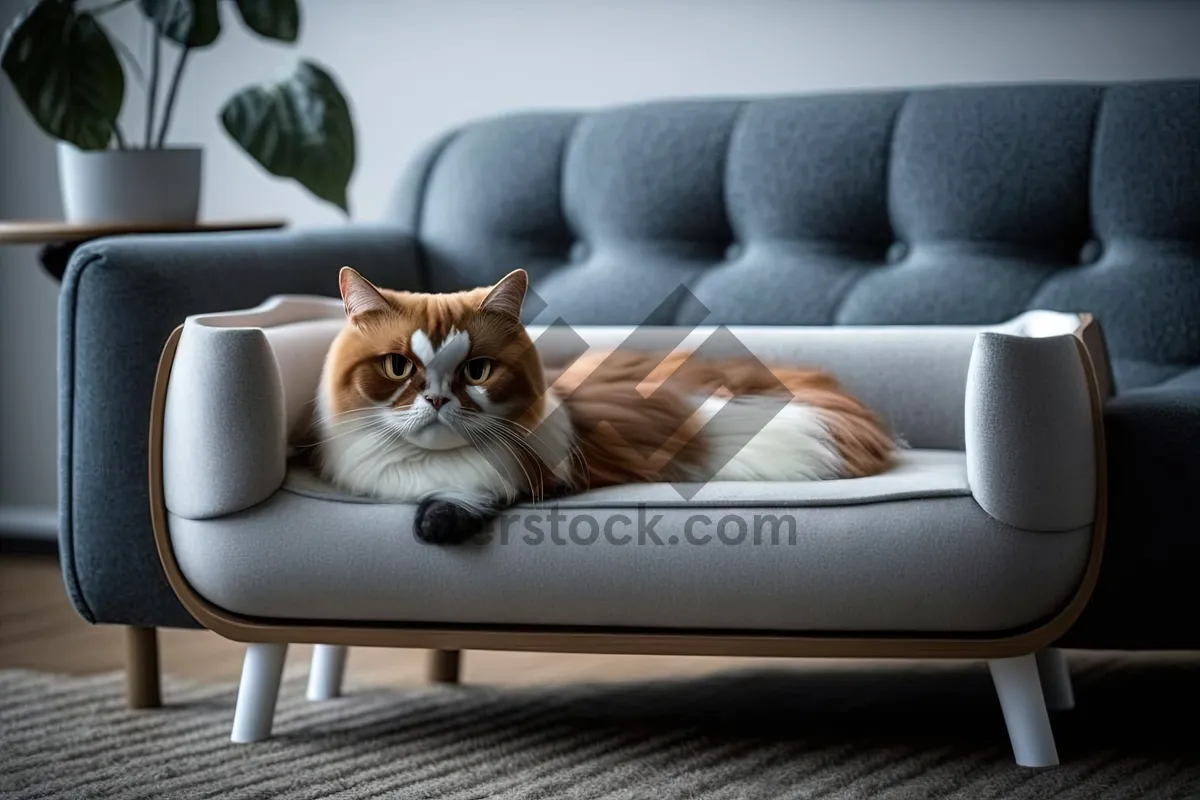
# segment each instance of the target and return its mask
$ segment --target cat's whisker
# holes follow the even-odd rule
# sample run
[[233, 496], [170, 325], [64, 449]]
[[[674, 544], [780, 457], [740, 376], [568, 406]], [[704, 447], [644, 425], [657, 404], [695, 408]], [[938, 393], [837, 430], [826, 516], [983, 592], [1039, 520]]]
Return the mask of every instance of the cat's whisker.
[[[518, 492], [517, 482], [505, 465], [503, 473], [491, 459], [484, 459], [488, 465], [506, 485], [510, 487], [508, 501], [512, 502]], [[464, 434], [476, 449], [483, 450], [496, 447], [497, 443], [489, 441], [477, 432], [467, 430], [464, 426]]]
[[[505, 435], [512, 440], [520, 442], [522, 446], [526, 448], [537, 462], [540, 472], [544, 467], [557, 475], [556, 468], [561, 465], [553, 465], [547, 462], [546, 458], [523, 437], [510, 430], [505, 429], [502, 424], [496, 428], [498, 433]], [[535, 433], [531, 433], [528, 438], [534, 439], [541, 444], [544, 452], [553, 452], [553, 446], [542, 439]], [[568, 448], [567, 456], [571, 456], [571, 451], [577, 447], [572, 443]], [[498, 424], [501, 420], [494, 420]]]
[[[576, 482], [569, 470], [565, 479], [560, 476], [557, 469], [558, 465], [552, 465], [524, 439], [501, 427], [494, 427], [489, 430], [492, 435], [499, 436], [516, 445], [529, 454], [538, 471], [539, 480], [537, 485], [540, 495], [544, 496], [544, 482], [546, 471], [549, 470], [558, 480], [563, 481], [566, 486], [574, 486]], [[573, 463], [575, 455], [570, 451], [574, 448], [568, 448], [567, 456], [571, 458]], [[570, 461], [567, 468], [570, 470]]]
[[[525, 441], [511, 432], [496, 424], [496, 418], [486, 417], [479, 417], [474, 422], [498, 437], [512, 443], [531, 456], [538, 470], [539, 482], [539, 486], [544, 478], [543, 464], [542, 460], [536, 451]], [[532, 480], [526, 473], [530, 486], [534, 485]], [[520, 459], [516, 452], [512, 452], [514, 456], [521, 463]], [[524, 464], [521, 468], [524, 472]]]
[[373, 420], [368, 422], [346, 430], [334, 429], [338, 431], [330, 436], [320, 439], [314, 439], [299, 446], [307, 448], [317, 447], [339, 439], [345, 437], [363, 433], [377, 427], [384, 427], [387, 423], [382, 420]]
[[480, 424], [501, 431], [510, 436], [514, 436], [519, 440], [524, 441], [522, 437], [516, 436], [515, 432], [503, 427], [505, 423], [515, 425], [521, 430], [528, 433], [532, 437], [545, 444], [544, 440], [541, 439], [524, 427], [505, 418], [488, 415], [477, 412], [467, 412], [473, 414], [473, 421], [477, 421]]
[[[509, 425], [522, 431], [539, 442], [548, 450], [552, 447], [535, 431], [530, 429], [518, 422], [507, 418], [482, 414], [482, 412], [466, 411], [470, 414], [486, 420], [490, 423], [501, 425]], [[570, 460], [567, 467], [572, 473], [571, 466], [577, 464], [581, 473], [586, 477], [588, 473], [586, 457], [578, 443], [572, 441], [567, 449], [567, 455]]]
[[309, 448], [316, 447], [345, 436], [364, 432], [372, 428], [386, 426], [386, 420], [374, 420], [365, 424], [346, 431], [341, 431], [333, 436], [301, 445], [298, 447]]
[[504, 425], [511, 425], [527, 435], [545, 443], [536, 432], [513, 420], [503, 417], [485, 414], [480, 412], [468, 411], [464, 409], [468, 413], [475, 415], [489, 422]]
[[365, 421], [367, 424], [382, 423], [385, 419], [376, 415], [364, 415], [363, 417], [343, 420], [330, 424], [326, 424], [325, 427], [334, 430], [340, 430], [350, 425], [357, 425]]
[[395, 428], [391, 428], [385, 440], [380, 447], [384, 448], [390, 448], [403, 437], [405, 431]]
[[366, 432], [366, 435], [351, 444], [347, 451], [350, 453], [357, 453], [360, 449], [369, 452], [376, 449], [386, 437], [390, 438], [391, 431], [382, 427], [377, 430]]
[[[496, 441], [505, 447], [525, 474], [528, 488], [531, 495], [541, 491], [544, 475], [541, 460], [527, 443], [513, 436], [501, 428], [495, 427], [492, 419], [485, 417], [481, 417], [476, 421], [491, 434], [498, 437]], [[517, 450], [528, 453], [538, 471], [538, 480], [534, 481], [529, 474]]]
[[326, 414], [319, 416], [318, 420], [327, 423], [340, 418], [356, 415], [360, 415], [367, 416], [379, 413], [381, 409], [374, 407], [367, 407]]
[[[482, 439], [488, 443], [503, 447], [506, 452], [510, 454], [526, 478], [526, 485], [531, 492], [540, 484], [533, 481], [520, 455], [503, 437], [500, 436], [490, 440]], [[477, 436], [483, 437], [483, 433], [494, 433], [499, 431], [499, 428], [494, 431], [488, 430], [485, 424], [487, 417], [481, 417], [474, 419], [469, 419], [464, 416], [455, 415], [455, 419], [465, 431], [469, 431], [472, 437]], [[512, 442], [522, 446], [526, 443], [518, 442]], [[472, 429], [476, 424], [479, 429]], [[473, 443], [479, 440], [472, 438]]]

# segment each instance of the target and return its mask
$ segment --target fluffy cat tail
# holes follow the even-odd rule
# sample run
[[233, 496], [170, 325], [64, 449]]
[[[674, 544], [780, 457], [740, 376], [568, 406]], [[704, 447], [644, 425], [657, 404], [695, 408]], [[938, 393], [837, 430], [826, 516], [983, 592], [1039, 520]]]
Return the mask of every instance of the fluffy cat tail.
[[842, 410], [833, 410], [798, 401], [782, 403], [779, 397], [742, 395], [731, 397], [713, 397], [702, 403], [696, 418], [707, 444], [705, 461], [697, 466], [695, 478], [702, 480], [759, 481], [804, 481], [866, 476], [882, 472], [890, 466], [897, 443], [877, 421]]

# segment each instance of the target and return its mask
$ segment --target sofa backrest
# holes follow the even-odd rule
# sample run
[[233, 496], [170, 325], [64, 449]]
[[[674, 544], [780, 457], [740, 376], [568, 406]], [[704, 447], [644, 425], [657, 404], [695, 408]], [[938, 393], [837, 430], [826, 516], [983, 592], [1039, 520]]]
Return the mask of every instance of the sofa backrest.
[[530, 270], [534, 295], [527, 322], [580, 324], [791, 325], [995, 324], [1031, 309], [1094, 313], [1106, 332], [1118, 391], [1159, 382], [1200, 361], [1200, 81], [1159, 83], [980, 86], [748, 99], [659, 102], [585, 112], [520, 113], [480, 121], [446, 134], [414, 161], [397, 190], [391, 214], [421, 241], [427, 289], [443, 291], [491, 283], [516, 266]]

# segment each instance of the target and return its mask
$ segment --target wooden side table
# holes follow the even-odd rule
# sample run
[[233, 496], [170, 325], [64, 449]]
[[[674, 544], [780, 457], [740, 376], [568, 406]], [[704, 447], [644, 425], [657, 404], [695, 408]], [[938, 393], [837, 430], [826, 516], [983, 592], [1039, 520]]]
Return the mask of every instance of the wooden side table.
[[39, 259], [44, 269], [57, 281], [61, 281], [71, 257], [77, 248], [86, 242], [99, 238], [120, 235], [162, 233], [222, 232], [279, 229], [287, 226], [287, 221], [280, 219], [250, 219], [244, 220], [168, 224], [158, 223], [72, 223], [64, 221], [0, 221], [0, 244], [42, 244]]

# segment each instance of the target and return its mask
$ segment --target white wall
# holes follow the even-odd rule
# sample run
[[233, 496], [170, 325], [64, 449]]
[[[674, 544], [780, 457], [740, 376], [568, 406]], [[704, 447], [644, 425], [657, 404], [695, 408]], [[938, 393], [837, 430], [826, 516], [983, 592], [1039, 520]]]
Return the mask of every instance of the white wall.
[[[36, 247], [0, 245], [0, 536], [11, 528], [44, 527], [54, 519], [46, 510], [54, 506], [56, 495], [56, 354], [55, 343], [57, 286], [36, 264]], [[61, 217], [61, 209], [57, 194], [53, 146], [45, 140], [20, 108], [6, 79], [0, 79], [0, 219]], [[25, 0], [0, 0], [0, 26], [6, 27]]]
[[[202, 143], [207, 149], [203, 215], [211, 219], [282, 214], [298, 226], [343, 224], [338, 211], [311, 200], [295, 185], [266, 176], [225, 139], [215, 118], [221, 102], [238, 87], [284, 74], [301, 53], [330, 67], [351, 98], [359, 131], [359, 164], [349, 193], [355, 219], [378, 220], [398, 170], [418, 146], [445, 128], [478, 116], [515, 108], [592, 106], [666, 96], [720, 95], [947, 83], [1200, 77], [1200, 2], [977, 0], [966, 2], [743, 0], [306, 0], [301, 40], [294, 50], [249, 36], [226, 7], [224, 36], [216, 47], [192, 57], [171, 136], [175, 144]], [[54, 503], [54, 287], [35, 270], [31, 249], [0, 249], [0, 505], [46, 505]], [[37, 134], [5, 85], [0, 90], [0, 217], [51, 216], [59, 213], [52, 145]], [[134, 52], [145, 52], [143, 27], [130, 5], [105, 19]], [[143, 103], [131, 86], [123, 126], [131, 138], [141, 127]], [[0, 23], [9, 20], [25, 0], [0, 0]]]

